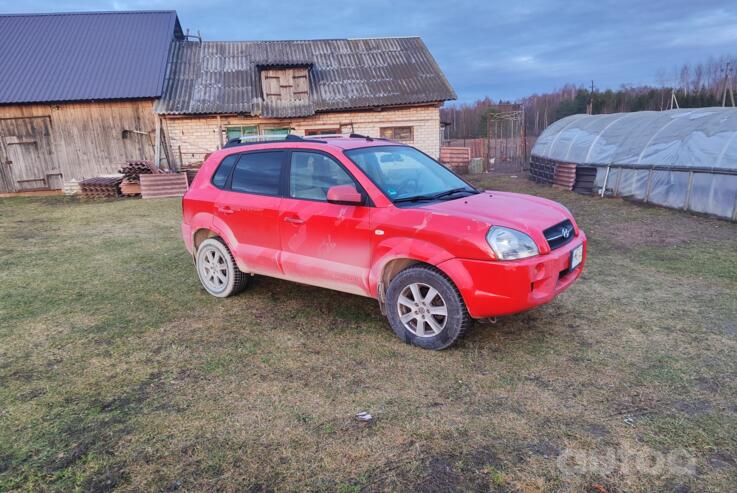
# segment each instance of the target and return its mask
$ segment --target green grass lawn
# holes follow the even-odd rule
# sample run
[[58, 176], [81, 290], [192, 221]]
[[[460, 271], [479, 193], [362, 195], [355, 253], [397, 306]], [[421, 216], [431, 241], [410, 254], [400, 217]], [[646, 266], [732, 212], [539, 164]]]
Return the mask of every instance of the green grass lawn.
[[[611, 199], [590, 198], [535, 185], [521, 178], [489, 176], [473, 180], [482, 186], [547, 196], [568, 205], [591, 239], [587, 269], [575, 287], [545, 307], [477, 326], [455, 347], [435, 353], [405, 345], [394, 336], [373, 300], [256, 276], [244, 294], [223, 301], [202, 291], [179, 236], [180, 199], [85, 202], [60, 197], [0, 199], [0, 491], [374, 491], [378, 490], [607, 491], [728, 491], [737, 479], [737, 224]], [[657, 462], [675, 451], [687, 453], [689, 473]], [[375, 417], [372, 423], [359, 422], [353, 416], [364, 409]]]

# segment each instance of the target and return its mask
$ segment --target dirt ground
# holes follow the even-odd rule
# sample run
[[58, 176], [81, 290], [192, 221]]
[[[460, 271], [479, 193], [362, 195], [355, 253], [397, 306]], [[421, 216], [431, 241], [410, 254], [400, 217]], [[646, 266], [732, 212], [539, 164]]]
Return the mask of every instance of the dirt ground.
[[[25, 197], [0, 200], [0, 491], [470, 491], [730, 491], [737, 481], [737, 224], [619, 200], [588, 197], [536, 185], [520, 177], [485, 176], [472, 179], [481, 186], [551, 197], [570, 208], [590, 239], [587, 269], [577, 284], [551, 304], [489, 324], [477, 324], [458, 345], [439, 353], [410, 347], [395, 338], [373, 300], [257, 276], [243, 294], [223, 301], [208, 296], [201, 288], [179, 237], [180, 199], [84, 202], [63, 197]], [[370, 423], [354, 419], [359, 410], [374, 416]]]

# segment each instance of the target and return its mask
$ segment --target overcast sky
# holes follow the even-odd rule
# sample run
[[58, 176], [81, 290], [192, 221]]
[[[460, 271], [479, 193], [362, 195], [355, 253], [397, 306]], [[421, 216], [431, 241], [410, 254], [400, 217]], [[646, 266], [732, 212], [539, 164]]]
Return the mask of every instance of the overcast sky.
[[567, 82], [586, 85], [593, 79], [598, 89], [616, 88], [623, 84], [656, 84], [658, 68], [670, 74], [677, 65], [704, 60], [711, 56], [737, 53], [737, 1], [660, 0], [626, 1], [457, 1], [348, 0], [332, 1], [206, 0], [24, 1], [0, 0], [0, 13], [99, 10], [177, 9], [183, 28], [201, 32], [206, 40], [302, 39], [418, 35], [423, 38], [464, 103], [486, 96], [496, 99], [515, 99], [534, 93], [557, 89]]

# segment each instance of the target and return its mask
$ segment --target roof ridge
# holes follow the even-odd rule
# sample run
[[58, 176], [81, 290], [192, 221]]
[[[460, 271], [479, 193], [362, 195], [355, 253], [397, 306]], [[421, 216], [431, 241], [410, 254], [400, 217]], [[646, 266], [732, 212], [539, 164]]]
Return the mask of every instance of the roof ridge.
[[[396, 36], [349, 38], [323, 38], [301, 39], [261, 40], [209, 40], [205, 39], [201, 42], [216, 43], [275, 43], [298, 42], [314, 42], [337, 41], [351, 41], [374, 40], [397, 39], [422, 39], [421, 36], [415, 35], [410, 36]], [[199, 41], [194, 41], [195, 43], [199, 43]]]
[[124, 11], [76, 11], [54, 12], [28, 13], [0, 13], [0, 17], [34, 17], [57, 16], [62, 16], [103, 15], [135, 14], [169, 13], [177, 14], [176, 10], [128, 10]]

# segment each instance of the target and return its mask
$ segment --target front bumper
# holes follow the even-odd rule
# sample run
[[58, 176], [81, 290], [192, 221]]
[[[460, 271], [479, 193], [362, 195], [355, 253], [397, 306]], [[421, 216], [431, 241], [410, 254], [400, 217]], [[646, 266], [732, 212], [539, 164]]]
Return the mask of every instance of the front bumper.
[[[485, 318], [521, 312], [549, 302], [572, 285], [582, 272], [587, 256], [586, 237], [582, 230], [572, 242], [547, 254], [516, 261], [491, 261], [460, 259], [451, 259], [438, 265], [456, 284], [465, 302], [470, 315], [474, 318]], [[584, 245], [583, 260], [574, 270], [570, 270], [571, 252], [580, 245]]]

